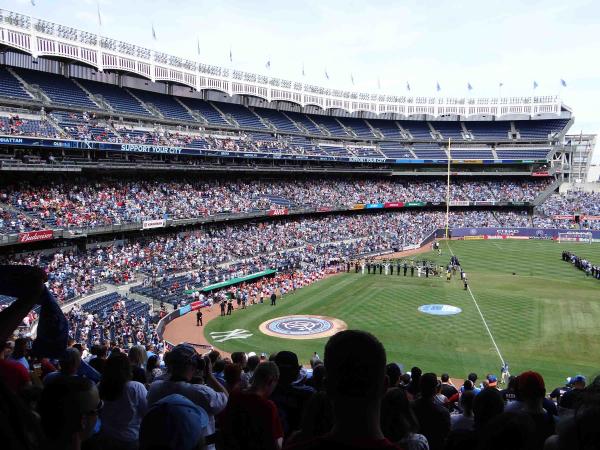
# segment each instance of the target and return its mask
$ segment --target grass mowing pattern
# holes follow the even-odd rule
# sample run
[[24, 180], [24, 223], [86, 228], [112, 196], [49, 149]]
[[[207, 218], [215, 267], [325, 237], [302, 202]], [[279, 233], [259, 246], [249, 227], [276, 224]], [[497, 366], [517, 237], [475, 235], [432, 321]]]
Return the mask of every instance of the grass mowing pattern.
[[[254, 333], [249, 339], [214, 343], [216, 347], [229, 351], [274, 352], [285, 349], [294, 350], [305, 363], [315, 350], [322, 356], [326, 339], [306, 340], [293, 340], [265, 336], [258, 329], [259, 324], [271, 318], [294, 314], [311, 314], [332, 316], [345, 321], [349, 327], [370, 331], [384, 343], [390, 361], [402, 363], [407, 370], [416, 364], [426, 371], [447, 372], [459, 379], [472, 370], [482, 377], [487, 373], [499, 374], [500, 360], [469, 293], [463, 290], [460, 280], [454, 279], [449, 283], [441, 278], [412, 278], [408, 276], [344, 274], [332, 277], [286, 296], [274, 308], [267, 304], [253, 306], [244, 311], [234, 311], [233, 316], [215, 319], [207, 324], [205, 334], [209, 341], [211, 331], [225, 331], [241, 328]], [[596, 245], [534, 241], [501, 240], [495, 241], [453, 241], [450, 246], [461, 262], [469, 277], [469, 284], [501, 353], [509, 363], [513, 374], [532, 369], [544, 374], [548, 388], [563, 384], [565, 377], [581, 373], [589, 377], [600, 372], [600, 281], [588, 278], [583, 273], [561, 259], [561, 252], [566, 249], [600, 263], [600, 246]], [[462, 308], [462, 313], [452, 316], [432, 316], [416, 311], [419, 306], [431, 303], [448, 304]], [[445, 265], [451, 256], [445, 243], [442, 258], [432, 253], [418, 255], [416, 259], [428, 258]]]

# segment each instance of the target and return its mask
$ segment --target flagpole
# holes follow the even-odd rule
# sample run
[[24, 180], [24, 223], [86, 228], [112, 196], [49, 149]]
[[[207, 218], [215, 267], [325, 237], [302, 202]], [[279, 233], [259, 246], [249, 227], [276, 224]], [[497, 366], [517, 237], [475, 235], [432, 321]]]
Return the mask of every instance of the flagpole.
[[450, 173], [451, 151], [450, 147], [451, 145], [451, 138], [448, 138], [448, 145], [447, 180], [446, 204], [446, 213], [445, 234], [445, 238], [448, 239], [449, 235], [449, 217], [450, 195]]

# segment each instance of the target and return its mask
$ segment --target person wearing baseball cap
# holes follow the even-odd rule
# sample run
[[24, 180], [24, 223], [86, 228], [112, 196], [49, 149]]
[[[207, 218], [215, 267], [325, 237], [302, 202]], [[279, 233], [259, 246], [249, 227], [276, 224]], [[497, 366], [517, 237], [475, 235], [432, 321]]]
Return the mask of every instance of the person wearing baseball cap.
[[150, 450], [155, 449], [168, 450], [194, 450], [204, 448], [204, 437], [206, 436], [209, 419], [208, 414], [200, 407], [184, 396], [179, 394], [171, 394], [157, 401], [149, 410], [141, 423], [139, 440], [140, 450]]
[[[228, 391], [217, 381], [212, 372], [212, 364], [209, 358], [202, 359], [191, 344], [184, 343], [176, 346], [164, 356], [168, 371], [168, 377], [163, 380], [157, 380], [152, 383], [148, 391], [148, 403], [150, 407], [163, 398], [173, 394], [180, 394], [199, 406], [208, 414], [207, 436], [207, 442], [211, 441], [211, 437], [215, 432], [215, 416], [225, 409], [228, 398]], [[203, 371], [203, 377], [206, 384], [191, 384], [192, 379], [198, 371]], [[210, 450], [214, 449], [214, 445], [210, 444], [206, 447]]]
[[496, 376], [492, 374], [488, 374], [487, 377], [488, 384], [488, 388], [497, 388], [498, 381]]
[[572, 387], [572, 389], [567, 392], [561, 397], [560, 402], [560, 407], [566, 409], [573, 410], [578, 406], [582, 399], [585, 387], [586, 387], [586, 378], [582, 375], [577, 375], [567, 380]]

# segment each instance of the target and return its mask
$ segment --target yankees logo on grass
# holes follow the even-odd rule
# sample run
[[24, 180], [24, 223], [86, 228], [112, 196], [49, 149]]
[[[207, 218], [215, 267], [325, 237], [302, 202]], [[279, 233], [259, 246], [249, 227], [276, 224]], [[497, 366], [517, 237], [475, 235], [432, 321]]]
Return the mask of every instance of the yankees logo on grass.
[[263, 322], [259, 327], [260, 331], [267, 335], [284, 338], [299, 339], [312, 339], [330, 336], [339, 331], [347, 328], [346, 324], [342, 321], [331, 317], [307, 315], [293, 315], [280, 317]]
[[210, 335], [212, 339], [216, 342], [222, 342], [233, 339], [246, 339], [254, 335], [247, 330], [241, 329], [235, 329], [235, 330], [219, 332], [211, 332]]

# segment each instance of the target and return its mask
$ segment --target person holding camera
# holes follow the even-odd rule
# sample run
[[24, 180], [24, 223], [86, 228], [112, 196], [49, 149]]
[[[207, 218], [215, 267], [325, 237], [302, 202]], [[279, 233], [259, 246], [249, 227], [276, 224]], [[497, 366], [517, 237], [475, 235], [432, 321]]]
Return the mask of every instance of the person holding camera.
[[[208, 414], [207, 443], [214, 441], [215, 426], [215, 416], [225, 409], [228, 399], [228, 393], [225, 387], [220, 384], [212, 373], [212, 363], [208, 357], [202, 358], [190, 344], [184, 343], [176, 346], [164, 356], [168, 371], [168, 376], [163, 380], [154, 381], [150, 386], [148, 393], [148, 406], [150, 407], [161, 399], [172, 394], [179, 394], [187, 398], [200, 407]], [[199, 378], [203, 379], [205, 384], [196, 384]], [[214, 445], [210, 444], [206, 447], [210, 450], [214, 449]]]

